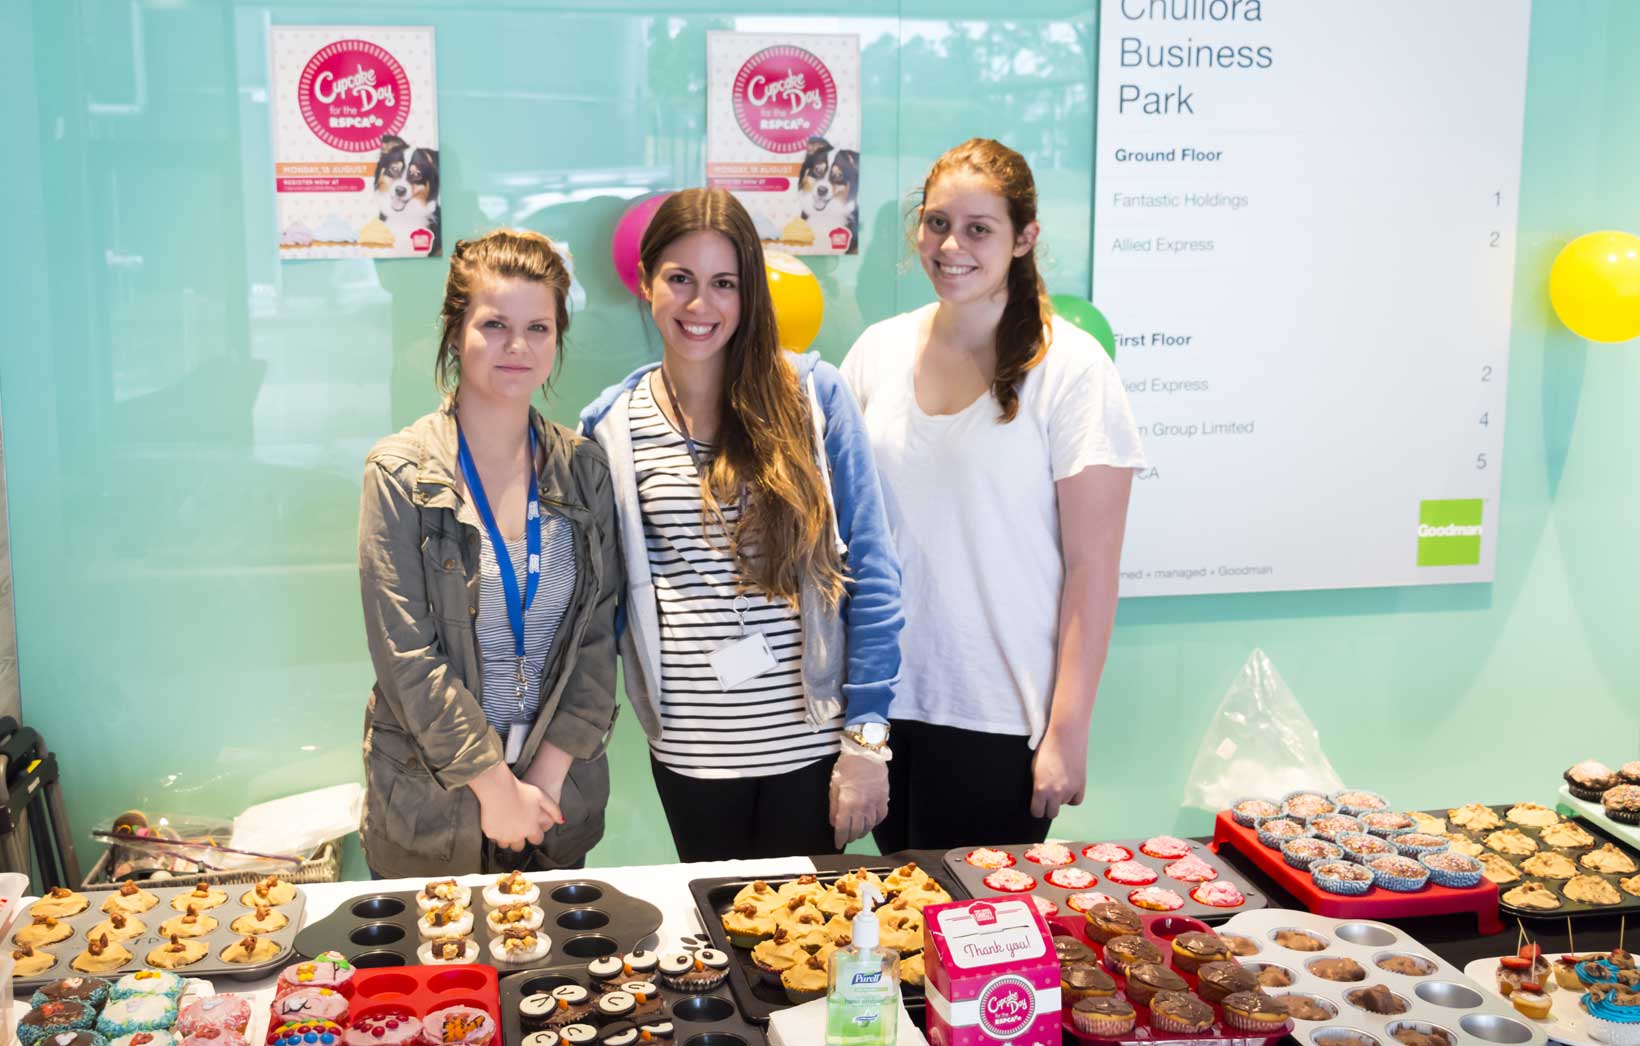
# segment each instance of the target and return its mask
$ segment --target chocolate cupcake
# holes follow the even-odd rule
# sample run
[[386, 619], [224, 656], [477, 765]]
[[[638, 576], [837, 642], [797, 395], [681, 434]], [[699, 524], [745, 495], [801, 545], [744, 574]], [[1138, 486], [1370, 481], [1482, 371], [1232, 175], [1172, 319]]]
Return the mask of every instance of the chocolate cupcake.
[[1157, 963], [1140, 963], [1129, 967], [1126, 975], [1125, 992], [1131, 1001], [1138, 1005], [1148, 1005], [1158, 992], [1184, 992], [1189, 987], [1182, 976], [1165, 966]]
[[1337, 982], [1356, 982], [1365, 981], [1367, 974], [1365, 968], [1356, 960], [1346, 957], [1324, 957], [1310, 961], [1306, 966], [1310, 973], [1322, 979]]
[[1159, 991], [1152, 999], [1149, 1005], [1152, 1027], [1163, 1032], [1196, 1034], [1205, 1031], [1212, 1025], [1214, 1018], [1212, 1007], [1187, 991]]
[[1221, 1005], [1227, 1024], [1236, 1029], [1262, 1035], [1275, 1034], [1290, 1027], [1290, 1020], [1285, 1009], [1262, 991], [1234, 993], [1226, 998]]
[[1107, 967], [1114, 972], [1126, 975], [1131, 967], [1142, 964], [1161, 964], [1165, 957], [1160, 947], [1150, 940], [1134, 935], [1126, 935], [1113, 938], [1105, 944], [1104, 956]]
[[1380, 1015], [1394, 1015], [1405, 1013], [1409, 1007], [1407, 1001], [1394, 993], [1385, 985], [1380, 984], [1352, 990], [1344, 995], [1350, 1004], [1368, 1012]]
[[1568, 787], [1568, 791], [1575, 797], [1584, 801], [1599, 802], [1605, 792], [1619, 783], [1619, 775], [1604, 764], [1594, 760], [1584, 760], [1567, 769], [1563, 775]]
[[1640, 760], [1623, 763], [1617, 772], [1620, 783], [1640, 785]]
[[1142, 921], [1138, 913], [1126, 905], [1118, 902], [1105, 902], [1089, 908], [1085, 914], [1086, 932], [1089, 938], [1097, 943], [1105, 944], [1117, 937], [1140, 934], [1142, 927]]
[[1062, 966], [1070, 963], [1081, 962], [1096, 962], [1097, 958], [1092, 949], [1080, 941], [1072, 937], [1064, 935], [1056, 935], [1053, 940], [1057, 959]]
[[1640, 785], [1622, 784], [1607, 790], [1602, 797], [1602, 802], [1605, 813], [1614, 820], [1627, 824], [1640, 825]]
[[1294, 982], [1294, 976], [1291, 971], [1281, 965], [1265, 963], [1266, 964], [1252, 964], [1248, 967], [1253, 970], [1258, 978], [1258, 987], [1265, 988], [1290, 987]]
[[1233, 961], [1215, 961], [1202, 964], [1197, 971], [1198, 991], [1202, 998], [1211, 1003], [1221, 1002], [1225, 997], [1235, 992], [1256, 990], [1259, 986], [1259, 977], [1254, 971]]
[[1073, 1001], [1083, 998], [1115, 995], [1116, 987], [1114, 978], [1102, 968], [1092, 962], [1074, 962], [1061, 967], [1061, 990], [1064, 999]]
[[1181, 972], [1194, 972], [1204, 963], [1230, 959], [1229, 946], [1215, 934], [1191, 931], [1179, 934], [1172, 941], [1173, 966]]
[[1071, 1008], [1072, 1022], [1079, 1031], [1091, 1036], [1109, 1038], [1124, 1035], [1134, 1030], [1136, 1012], [1132, 1004], [1119, 997], [1107, 997], [1085, 998], [1077, 1001]]
[[1255, 955], [1260, 952], [1260, 947], [1257, 941], [1250, 937], [1244, 935], [1224, 933], [1218, 934], [1229, 946], [1233, 955], [1245, 957]]
[[111, 984], [102, 978], [87, 976], [74, 976], [53, 981], [35, 991], [30, 1000], [30, 1005], [36, 1007], [51, 1001], [69, 1000], [84, 1003], [99, 1011], [107, 1000]]

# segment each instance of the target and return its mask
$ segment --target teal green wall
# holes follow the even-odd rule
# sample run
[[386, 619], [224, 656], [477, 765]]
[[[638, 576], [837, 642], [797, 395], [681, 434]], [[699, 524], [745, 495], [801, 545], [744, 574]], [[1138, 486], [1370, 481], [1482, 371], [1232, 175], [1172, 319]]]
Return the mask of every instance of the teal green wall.
[[[358, 778], [361, 707], [370, 682], [353, 565], [358, 477], [369, 444], [433, 406], [433, 326], [444, 269], [440, 262], [277, 262], [264, 28], [277, 23], [427, 23], [436, 26], [446, 240], [506, 222], [569, 240], [593, 305], [573, 322], [567, 366], [549, 411], [566, 423], [593, 392], [657, 351], [607, 260], [608, 232], [629, 196], [702, 180], [704, 32], [717, 27], [860, 32], [865, 86], [863, 254], [815, 262], [829, 305], [818, 347], [837, 361], [864, 324], [929, 299], [921, 273], [900, 265], [903, 196], [942, 148], [973, 134], [998, 136], [1026, 152], [1039, 176], [1052, 289], [1087, 292], [1096, 10], [1089, 4], [1020, 0], [1003, 23], [993, 2], [833, 3], [816, 19], [811, 5], [576, 5], [524, 0], [478, 8], [445, 0], [340, 4], [12, 0], [0, 6], [0, 127], [7, 145], [0, 175], [8, 247], [0, 289], [11, 334], [0, 345], [0, 383], [25, 717], [62, 753], [71, 815], [78, 829], [127, 806], [218, 813], [301, 788]], [[1634, 641], [1640, 495], [1632, 405], [1640, 391], [1637, 347], [1587, 347], [1552, 321], [1545, 299], [1546, 266], [1565, 239], [1596, 227], [1640, 229], [1640, 84], [1628, 72], [1640, 43], [1640, 8], [1620, 0], [1540, 0], [1533, 20], [1498, 581], [1494, 585], [1124, 601], [1093, 725], [1089, 799], [1055, 825], [1070, 838], [1205, 828], [1206, 814], [1178, 810], [1186, 774], [1211, 712], [1251, 648], [1266, 648], [1304, 704], [1341, 774], [1412, 805], [1550, 795], [1560, 769], [1581, 756], [1640, 757], [1640, 645]], [[633, 719], [618, 727], [610, 831], [593, 864], [643, 863], [673, 859]], [[1239, 505], [1201, 511], [1257, 512], [1256, 489]], [[1359, 309], [1394, 310], [1365, 291]], [[1120, 326], [1121, 302], [1100, 301]]]

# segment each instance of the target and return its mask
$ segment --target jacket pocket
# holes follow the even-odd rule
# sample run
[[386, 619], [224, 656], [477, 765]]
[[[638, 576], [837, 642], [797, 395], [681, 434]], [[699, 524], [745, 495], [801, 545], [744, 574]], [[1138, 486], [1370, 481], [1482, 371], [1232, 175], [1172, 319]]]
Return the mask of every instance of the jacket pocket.
[[565, 780], [560, 795], [560, 810], [566, 823], [549, 831], [543, 841], [541, 849], [554, 867], [565, 867], [583, 858], [601, 839], [605, 826], [605, 810], [609, 797], [610, 783], [607, 757], [601, 756], [592, 760], [575, 760]]
[[366, 782], [367, 788], [364, 844], [368, 854], [373, 842], [385, 843], [384, 858], [393, 852], [436, 861], [450, 861], [454, 851], [459, 797], [448, 792], [432, 778], [413, 749], [411, 740], [403, 735], [377, 727], [372, 729], [366, 739]]

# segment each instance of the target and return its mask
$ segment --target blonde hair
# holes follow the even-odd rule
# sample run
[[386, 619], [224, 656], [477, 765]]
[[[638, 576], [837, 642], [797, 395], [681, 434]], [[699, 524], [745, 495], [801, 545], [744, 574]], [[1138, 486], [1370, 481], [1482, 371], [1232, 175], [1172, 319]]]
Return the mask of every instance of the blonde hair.
[[496, 229], [478, 238], [459, 240], [452, 251], [440, 319], [441, 337], [435, 364], [435, 382], [442, 393], [454, 393], [460, 384], [459, 339], [475, 287], [486, 278], [518, 279], [544, 283], [553, 293], [556, 305], [555, 336], [561, 354], [569, 320], [567, 300], [571, 285], [569, 271], [548, 237], [530, 230]]

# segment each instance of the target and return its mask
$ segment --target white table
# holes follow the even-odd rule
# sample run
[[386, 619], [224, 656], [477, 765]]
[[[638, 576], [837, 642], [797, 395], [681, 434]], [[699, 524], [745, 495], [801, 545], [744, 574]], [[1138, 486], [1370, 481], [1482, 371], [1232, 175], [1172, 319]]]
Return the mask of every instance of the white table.
[[[529, 874], [526, 878], [541, 884], [591, 879], [605, 882], [622, 892], [657, 905], [663, 917], [655, 939], [644, 943], [655, 950], [667, 950], [682, 938], [703, 930], [687, 885], [694, 879], [725, 877], [766, 877], [816, 872], [815, 866], [806, 856], [754, 861], [729, 861], [608, 868]], [[383, 892], [419, 891], [426, 879], [402, 879], [311, 884], [300, 887], [306, 896], [303, 925], [311, 925], [356, 898]], [[231, 992], [249, 999], [254, 1015], [246, 1039], [252, 1044], [263, 1042], [278, 971], [253, 981], [240, 981], [222, 978], [214, 982], [217, 992]], [[27, 999], [14, 1000], [6, 1024], [9, 1042], [18, 1017], [27, 1011]], [[472, 875], [457, 878], [462, 884], [482, 889], [494, 876]]]

